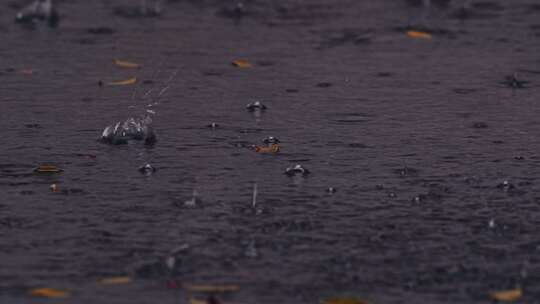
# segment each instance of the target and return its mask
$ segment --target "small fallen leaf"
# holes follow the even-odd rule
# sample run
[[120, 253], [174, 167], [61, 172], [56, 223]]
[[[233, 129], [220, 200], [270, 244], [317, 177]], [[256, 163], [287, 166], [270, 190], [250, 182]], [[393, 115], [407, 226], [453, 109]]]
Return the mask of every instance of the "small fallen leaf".
[[321, 302], [321, 304], [368, 304], [368, 302], [366, 301], [354, 298], [329, 298], [331, 299], [326, 299]]
[[52, 192], [57, 192], [59, 189], [57, 185], [58, 184], [52, 184], [51, 183], [50, 188]]
[[189, 303], [190, 304], [207, 304], [209, 303], [205, 300], [201, 300], [193, 298], [190, 298]]
[[34, 289], [31, 289], [29, 292], [30, 295], [35, 296], [45, 297], [54, 298], [64, 298], [69, 297], [69, 292], [57, 289], [51, 288], [38, 288]]
[[137, 63], [115, 59], [114, 61], [113, 59], [114, 64], [120, 67], [125, 68], [132, 68], [137, 69], [142, 68], [142, 65]]
[[490, 297], [495, 300], [503, 302], [510, 302], [515, 301], [521, 298], [523, 294], [522, 290], [521, 288], [517, 288], [512, 290], [507, 290], [495, 292], [490, 293]]
[[130, 277], [124, 276], [120, 276], [118, 277], [114, 277], [104, 278], [100, 280], [99, 281], [100, 284], [109, 285], [114, 285], [127, 284], [132, 282], [132, 278]]
[[58, 173], [63, 171], [63, 170], [53, 165], [41, 165], [35, 169], [34, 168], [34, 172], [39, 173]]
[[112, 86], [129, 85], [135, 84], [137, 82], [137, 78], [135, 77], [133, 77], [125, 80], [109, 82], [108, 85]]
[[189, 300], [189, 304], [227, 304], [220, 301], [216, 298], [212, 296], [211, 296], [207, 298], [209, 299], [203, 300], [196, 299], [194, 298], [190, 298]]
[[427, 32], [412, 30], [410, 30], [406, 32], [407, 36], [412, 37], [410, 38], [427, 39], [431, 39], [432, 37], [433, 36], [429, 33]]
[[239, 68], [251, 68], [254, 66], [251, 63], [246, 60], [242, 59], [238, 59], [233, 61], [232, 60], [232, 65]]
[[185, 289], [189, 291], [195, 292], [208, 293], [223, 293], [234, 292], [239, 291], [240, 287], [237, 285], [185, 285]]
[[277, 144], [273, 144], [269, 147], [267, 147], [255, 146], [255, 151], [259, 153], [278, 153], [280, 149], [279, 145]]

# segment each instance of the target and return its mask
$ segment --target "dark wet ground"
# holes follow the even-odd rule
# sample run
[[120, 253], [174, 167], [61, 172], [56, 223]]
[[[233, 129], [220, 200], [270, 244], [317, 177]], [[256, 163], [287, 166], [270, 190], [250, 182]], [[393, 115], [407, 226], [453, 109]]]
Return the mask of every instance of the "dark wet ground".
[[[325, 297], [348, 295], [379, 303], [490, 303], [488, 292], [523, 287], [523, 303], [539, 303], [540, 295], [540, 118], [540, 6], [535, 0], [479, 1], [465, 17], [452, 7], [438, 7], [422, 22], [422, 9], [403, 1], [248, 1], [246, 14], [238, 19], [218, 1], [166, 1], [165, 12], [159, 19], [112, 15], [124, 1], [74, 1], [60, 2], [62, 22], [56, 31], [40, 26], [33, 31], [12, 23], [16, 3], [3, 3], [0, 12], [0, 127], [3, 140], [0, 156], [0, 303], [186, 303], [188, 295], [171, 282], [240, 285], [240, 291], [224, 298], [231, 303], [317, 303]], [[142, 80], [165, 81], [175, 69], [179, 75], [156, 109], [155, 125], [159, 143], [150, 148], [136, 141], [124, 146], [109, 146], [96, 141], [105, 126], [144, 112], [146, 101], [132, 100], [133, 86], [100, 87], [96, 84], [136, 76]], [[72, 291], [69, 299], [45, 301], [26, 295], [29, 288], [50, 287]], [[283, 141], [279, 155], [262, 155], [245, 148], [271, 135]], [[422, 24], [433, 30], [432, 40], [412, 39], [404, 34], [407, 24]], [[99, 278], [128, 274], [136, 279], [131, 285], [103, 286], [96, 283]], [[66, 171], [56, 175], [36, 175], [31, 170], [42, 163], [54, 163]], [[284, 176], [284, 169], [299, 162], [313, 173], [305, 178]], [[513, 89], [499, 83], [513, 73], [530, 82], [524, 89]], [[245, 110], [245, 105], [260, 98], [269, 108], [258, 118]], [[144, 64], [141, 70], [123, 70], [111, 64], [115, 57]], [[148, 161], [159, 171], [147, 178], [136, 169]], [[255, 65], [250, 69], [236, 69], [229, 62], [242, 57]], [[201, 201], [196, 207], [183, 206], [196, 189]], [[251, 207], [254, 182], [258, 187], [257, 208]], [[176, 266], [167, 268], [166, 259], [175, 256]], [[204, 127], [213, 121], [221, 125], [215, 131]], [[496, 187], [506, 179], [513, 189]], [[55, 193], [48, 187], [55, 182], [61, 190]], [[326, 193], [328, 187], [338, 188], [334, 195]], [[142, 91], [153, 86], [149, 83], [138, 86]]]

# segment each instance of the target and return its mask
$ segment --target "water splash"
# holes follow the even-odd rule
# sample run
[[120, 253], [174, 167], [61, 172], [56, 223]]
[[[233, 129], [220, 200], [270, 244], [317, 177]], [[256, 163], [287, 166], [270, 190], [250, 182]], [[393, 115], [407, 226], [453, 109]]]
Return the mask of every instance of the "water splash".
[[22, 23], [27, 23], [34, 24], [37, 20], [46, 21], [50, 27], [56, 27], [59, 22], [59, 15], [54, 5], [52, 0], [37, 0], [25, 7], [16, 14], [15, 22]]
[[252, 202], [252, 207], [255, 208], [257, 204], [258, 185], [256, 184], [258, 183], [254, 183], [253, 187]]
[[141, 118], [129, 118], [122, 122], [117, 122], [116, 124], [107, 126], [103, 131], [100, 140], [105, 143], [114, 145], [127, 144], [131, 140], [143, 140], [145, 144], [150, 145], [154, 144], [157, 140], [155, 133], [151, 125], [152, 123], [152, 117], [148, 114]]

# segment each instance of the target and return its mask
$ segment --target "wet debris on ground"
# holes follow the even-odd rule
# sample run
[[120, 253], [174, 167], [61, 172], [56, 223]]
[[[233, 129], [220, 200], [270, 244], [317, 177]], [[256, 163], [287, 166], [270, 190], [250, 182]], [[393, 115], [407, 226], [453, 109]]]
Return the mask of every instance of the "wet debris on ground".
[[219, 126], [220, 125], [214, 122], [211, 123], [205, 126], [208, 128], [213, 129], [217, 129]]
[[143, 67], [142, 64], [140, 64], [124, 60], [116, 59], [114, 59], [113, 62], [116, 66], [123, 68], [132, 69], [139, 69]]
[[331, 298], [325, 299], [319, 303], [323, 304], [369, 304], [367, 301], [351, 297], [334, 297], [336, 298]]
[[279, 139], [276, 138], [272, 136], [263, 139], [262, 142], [266, 145], [264, 146], [251, 145], [249, 148], [259, 153], [277, 153], [280, 151], [280, 147], [279, 143], [280, 143]]
[[238, 68], [245, 69], [252, 68], [253, 66], [250, 62], [244, 59], [237, 59], [231, 62], [232, 65]]
[[70, 292], [64, 290], [53, 288], [36, 288], [28, 291], [28, 294], [32, 296], [50, 298], [66, 298], [70, 296]]
[[[130, 78], [122, 80], [111, 81], [106, 83], [109, 86], [120, 86], [133, 85], [137, 83], [138, 81], [139, 80], [135, 77], [130, 77]], [[98, 84], [99, 86], [103, 86], [103, 82], [99, 80]]]
[[106, 285], [119, 285], [128, 284], [133, 282], [133, 280], [131, 277], [127, 276], [118, 276], [114, 277], [109, 277], [103, 278], [98, 281], [99, 284]]
[[492, 292], [489, 295], [491, 299], [496, 301], [503, 302], [513, 302], [519, 300], [523, 295], [523, 290], [520, 288], [515, 288], [515, 289]]
[[271, 153], [275, 154], [279, 152], [280, 150], [280, 146], [277, 144], [273, 144], [268, 147], [265, 147], [255, 146], [254, 151], [260, 153]]
[[58, 167], [54, 165], [41, 165], [34, 169], [35, 174], [36, 173], [59, 173], [64, 171]]

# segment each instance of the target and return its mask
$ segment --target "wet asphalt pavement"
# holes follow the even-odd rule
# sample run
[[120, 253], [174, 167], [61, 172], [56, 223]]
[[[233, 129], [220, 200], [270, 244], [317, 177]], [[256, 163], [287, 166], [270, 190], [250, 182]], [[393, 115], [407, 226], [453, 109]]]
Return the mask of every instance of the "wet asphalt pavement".
[[[41, 23], [33, 29], [12, 22], [21, 2], [2, 2], [0, 12], [0, 127], [3, 140], [0, 150], [0, 303], [188, 303], [189, 294], [181, 284], [236, 284], [241, 290], [216, 297], [227, 303], [318, 303], [327, 297], [352, 296], [374, 303], [491, 303], [490, 291], [523, 288], [521, 303], [539, 303], [540, 295], [540, 46], [540, 4], [534, 0], [477, 0], [465, 14], [459, 11], [457, 1], [432, 7], [429, 13], [413, 1], [294, 0], [247, 1], [242, 12], [226, 1], [164, 1], [161, 16], [139, 16], [129, 1], [72, 1], [58, 2], [61, 22], [55, 30]], [[134, 140], [125, 145], [107, 145], [97, 140], [106, 126], [144, 113], [151, 108], [157, 141], [153, 146]], [[70, 291], [69, 298], [50, 300], [29, 296], [28, 289], [48, 287]], [[248, 148], [273, 135], [281, 140], [279, 154], [260, 154]], [[159, 102], [133, 97], [160, 90], [175, 71], [179, 71]], [[96, 283], [103, 277], [131, 276], [132, 284], [108, 286]], [[34, 174], [35, 166], [52, 163], [65, 170], [58, 174]], [[299, 163], [310, 171], [310, 175], [285, 176], [285, 169]], [[124, 69], [112, 64], [115, 58], [143, 64], [142, 69]], [[411, 28], [431, 31], [432, 39], [416, 39], [405, 34]], [[268, 108], [260, 113], [246, 111], [246, 105], [260, 99]], [[512, 88], [504, 78], [514, 75], [527, 82], [523, 88]], [[97, 85], [137, 77], [138, 84], [117, 86]], [[235, 59], [245, 59], [254, 66], [245, 70], [231, 65]], [[157, 171], [144, 175], [137, 169], [149, 162]], [[253, 188], [257, 184], [257, 201], [253, 207]]]

